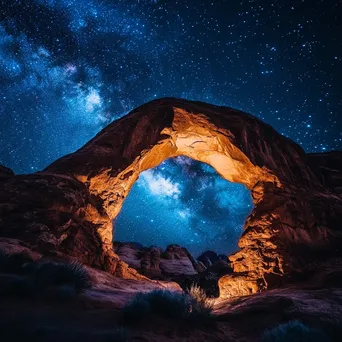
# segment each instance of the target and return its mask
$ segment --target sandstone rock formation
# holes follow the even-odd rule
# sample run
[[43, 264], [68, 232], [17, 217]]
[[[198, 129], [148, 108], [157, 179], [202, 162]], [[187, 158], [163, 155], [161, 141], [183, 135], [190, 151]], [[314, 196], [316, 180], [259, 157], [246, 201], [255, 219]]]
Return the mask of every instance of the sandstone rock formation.
[[120, 242], [114, 242], [114, 250], [120, 259], [143, 275], [153, 280], [164, 280], [176, 282], [185, 290], [190, 288], [194, 284], [199, 285], [211, 297], [218, 297], [219, 293], [218, 282], [219, 278], [232, 272], [227, 256], [219, 255], [211, 251], [204, 252], [196, 261], [186, 249], [177, 245], [169, 245], [164, 251], [160, 248], [155, 246], [149, 247], [145, 247], [138, 243]]
[[123, 261], [133, 268], [137, 270], [142, 274], [150, 278], [157, 279], [166, 279], [174, 276], [183, 275], [190, 276], [198, 273], [198, 264], [187, 250], [177, 245], [171, 245], [167, 247], [165, 251], [157, 247], [144, 247], [135, 243], [114, 243], [114, 250], [120, 258]]
[[112, 123], [79, 150], [58, 160], [41, 172], [30, 175], [8, 176], [1, 180], [0, 197], [0, 235], [23, 240], [42, 253], [73, 257], [87, 264], [102, 268], [120, 276], [137, 277], [112, 249], [112, 221], [118, 214], [125, 198], [142, 171], [154, 167], [167, 158], [184, 155], [213, 166], [221, 176], [230, 181], [242, 183], [251, 191], [255, 207], [244, 228], [244, 232], [239, 242], [240, 251], [229, 257], [235, 272], [220, 279], [220, 297], [252, 293], [285, 281], [308, 269], [315, 269], [317, 264], [330, 258], [341, 257], [342, 232], [341, 227], [342, 206], [341, 189], [341, 152], [319, 155], [307, 154], [294, 142], [278, 133], [270, 126], [250, 115], [229, 108], [177, 99], [167, 98], [150, 102], [136, 109], [126, 116]]

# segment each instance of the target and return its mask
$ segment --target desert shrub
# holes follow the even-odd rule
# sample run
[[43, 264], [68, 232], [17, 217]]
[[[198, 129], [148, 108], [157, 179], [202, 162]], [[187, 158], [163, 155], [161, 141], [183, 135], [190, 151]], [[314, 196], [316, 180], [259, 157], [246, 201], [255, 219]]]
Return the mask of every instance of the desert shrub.
[[188, 299], [185, 295], [176, 292], [160, 290], [155, 290], [145, 295], [145, 299], [149, 304], [150, 309], [152, 313], [158, 315], [172, 318], [177, 317], [183, 317], [189, 310], [190, 304]]
[[82, 265], [75, 262], [69, 263], [49, 261], [45, 261], [38, 264], [33, 274], [34, 282], [38, 289], [45, 290], [52, 287], [58, 287], [69, 286], [64, 288], [70, 292], [70, 289], [73, 288], [76, 294], [82, 292], [91, 286], [91, 283], [89, 275], [85, 268]]
[[17, 274], [21, 274], [25, 272], [25, 268], [28, 264], [32, 264], [33, 262], [32, 258], [26, 253], [9, 253], [2, 250], [0, 250], [0, 272], [7, 273]]
[[77, 294], [82, 292], [86, 289], [90, 287], [91, 283], [88, 273], [83, 266], [75, 262], [71, 263], [48, 261], [38, 261], [34, 262], [27, 254], [20, 253], [16, 254], [10, 254], [0, 251], [0, 272], [5, 273], [1, 275], [0, 290], [0, 296], [23, 297], [39, 296], [43, 295], [56, 299], [67, 299], [72, 298]]
[[265, 331], [262, 337], [262, 342], [330, 342], [330, 339], [322, 332], [318, 330], [309, 327], [299, 321], [295, 320], [284, 324], [281, 324], [272, 329]]
[[130, 324], [136, 324], [145, 321], [151, 317], [151, 315], [170, 319], [174, 321], [181, 321], [193, 324], [203, 323], [211, 321], [212, 307], [208, 305], [207, 301], [200, 298], [197, 299], [188, 294], [162, 290], [155, 290], [148, 293], [139, 293], [122, 309], [122, 317], [123, 323]]
[[209, 300], [206, 293], [204, 289], [202, 289], [199, 285], [195, 284], [193, 284], [188, 288], [187, 292], [190, 297], [198, 303], [208, 304], [209, 306]]
[[211, 300], [207, 297], [206, 291], [199, 286], [193, 284], [187, 291], [190, 298], [191, 299], [192, 307], [190, 318], [195, 320], [197, 321], [201, 321], [205, 322], [209, 321], [212, 315], [213, 307]]
[[125, 307], [122, 311], [122, 317], [125, 323], [134, 324], [144, 320], [151, 315], [156, 315], [161, 317], [176, 318], [180, 318], [185, 316], [186, 312], [190, 311], [190, 302], [188, 297], [183, 294], [169, 291], [159, 290], [155, 290], [147, 293], [138, 293]]

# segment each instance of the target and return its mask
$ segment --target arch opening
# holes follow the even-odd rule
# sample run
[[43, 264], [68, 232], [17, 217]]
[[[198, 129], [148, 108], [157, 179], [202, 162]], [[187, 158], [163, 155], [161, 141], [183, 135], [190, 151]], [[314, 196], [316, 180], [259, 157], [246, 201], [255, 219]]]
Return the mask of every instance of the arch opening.
[[253, 208], [253, 201], [250, 191], [242, 184], [230, 182], [220, 176], [212, 166], [194, 160], [188, 157], [180, 156], [163, 161], [156, 167], [142, 172], [124, 202], [121, 211], [114, 221], [113, 240], [121, 242], [135, 242], [147, 247], [158, 246], [165, 250], [168, 245], [177, 244], [187, 249], [194, 258], [209, 250], [222, 255], [230, 255], [238, 250], [238, 242], [242, 234], [244, 225]]

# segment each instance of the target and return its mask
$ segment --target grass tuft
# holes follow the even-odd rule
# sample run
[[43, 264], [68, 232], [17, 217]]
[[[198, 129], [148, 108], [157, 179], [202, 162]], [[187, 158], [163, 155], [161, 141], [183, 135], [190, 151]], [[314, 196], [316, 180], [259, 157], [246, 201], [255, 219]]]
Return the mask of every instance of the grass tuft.
[[[151, 316], [156, 316], [179, 322], [185, 322], [192, 325], [200, 325], [203, 327], [214, 322], [212, 318], [212, 308], [204, 298], [196, 297], [198, 298], [192, 297], [190, 293], [188, 294], [162, 290], [156, 290], [146, 293], [139, 293], [125, 306], [121, 312], [121, 317], [124, 324], [129, 324], [133, 325], [145, 322], [151, 318]], [[199, 293], [196, 288], [196, 293], [199, 294]]]
[[57, 299], [69, 299], [91, 287], [91, 280], [86, 268], [76, 262], [69, 263], [65, 262], [59, 262], [48, 260], [33, 261], [30, 256], [24, 253], [19, 253], [11, 254], [0, 250], [0, 274], [1, 272], [0, 296], [8, 296], [25, 298], [42, 295]]
[[208, 298], [206, 293], [200, 286], [193, 284], [187, 291], [188, 295], [191, 299], [192, 305], [192, 310], [189, 319], [194, 320], [198, 323], [204, 324], [212, 322], [212, 316], [213, 306], [212, 301]]
[[192, 284], [190, 288], [188, 289], [187, 290], [188, 295], [198, 304], [203, 304], [201, 305], [205, 306], [209, 308], [212, 308], [211, 302], [206, 293], [204, 289], [202, 289], [199, 285], [195, 284]]
[[68, 286], [70, 292], [70, 287], [74, 289], [75, 293], [80, 293], [89, 288], [90, 288], [91, 284], [90, 278], [88, 273], [82, 265], [75, 262], [69, 263], [56, 262], [50, 261], [39, 263], [33, 274], [34, 281], [37, 287], [42, 289], [46, 289], [50, 287], [59, 287]]

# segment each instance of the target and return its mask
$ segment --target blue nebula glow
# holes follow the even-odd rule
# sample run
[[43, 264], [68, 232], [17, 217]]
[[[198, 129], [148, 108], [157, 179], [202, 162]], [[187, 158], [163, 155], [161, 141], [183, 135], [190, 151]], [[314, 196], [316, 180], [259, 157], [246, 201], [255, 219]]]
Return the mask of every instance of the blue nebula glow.
[[185, 157], [179, 157], [165, 161], [157, 167], [143, 172], [132, 188], [130, 193], [124, 203], [121, 211], [114, 223], [115, 241], [132, 241], [141, 243], [146, 246], [156, 245], [164, 248], [168, 245], [175, 243], [187, 248], [195, 256], [206, 250], [212, 250], [224, 254], [230, 254], [237, 250], [237, 243], [242, 233], [244, 224], [253, 207], [252, 199], [249, 191], [244, 185], [229, 182], [219, 176], [212, 167]]

